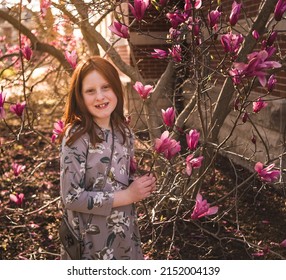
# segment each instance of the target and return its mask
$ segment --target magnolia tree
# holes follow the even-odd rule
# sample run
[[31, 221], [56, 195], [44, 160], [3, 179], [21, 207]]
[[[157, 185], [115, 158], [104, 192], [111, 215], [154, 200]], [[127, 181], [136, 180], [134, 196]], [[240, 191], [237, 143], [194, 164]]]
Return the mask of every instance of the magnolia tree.
[[[150, 200], [143, 202], [141, 217], [152, 229], [153, 242], [158, 239], [158, 229], [165, 223], [173, 223], [173, 234], [170, 238], [170, 253], [176, 236], [176, 223], [183, 219], [203, 228], [201, 220], [219, 221], [224, 215], [219, 206], [228, 197], [256, 176], [265, 184], [281, 183], [283, 178], [283, 153], [274, 159], [270, 157], [271, 151], [253, 119], [267, 106], [266, 99], [275, 87], [277, 73], [283, 69], [283, 57], [277, 45], [277, 37], [279, 33], [277, 26], [282, 19], [286, 8], [286, 0], [265, 0], [261, 2], [257, 16], [251, 20], [245, 16], [243, 28], [239, 21], [245, 13], [242, 1], [234, 1], [229, 11], [223, 9], [224, 1], [187, 0], [183, 1], [159, 0], [155, 1], [143, 0], [125, 1], [88, 1], [78, 0], [62, 1], [42, 0], [38, 2], [32, 1], [16, 3], [4, 1], [0, 10], [0, 19], [14, 28], [17, 40], [15, 44], [9, 43], [4, 36], [0, 38], [2, 45], [0, 52], [1, 73], [0, 118], [3, 126], [10, 131], [9, 141], [18, 141], [24, 132], [31, 131], [37, 134], [57, 149], [57, 137], [63, 130], [64, 124], [60, 117], [60, 110], [54, 110], [50, 136], [43, 132], [38, 124], [42, 111], [35, 112], [38, 96], [35, 101], [35, 88], [48, 82], [58, 104], [63, 105], [69, 77], [79, 60], [92, 55], [101, 55], [109, 58], [121, 72], [128, 76], [142, 104], [142, 110], [131, 117], [135, 132], [140, 134], [136, 125], [139, 118], [146, 126], [148, 133], [147, 142], [138, 136], [137, 147], [140, 152], [136, 158], [132, 160], [132, 168], [147, 172], [154, 172], [158, 179], [158, 191]], [[252, 162], [253, 174], [238, 184], [228, 193], [214, 201], [207, 201], [208, 192], [201, 191], [211, 171], [217, 155], [229, 145], [229, 140], [240, 123], [250, 123], [257, 135], [252, 139], [254, 145], [258, 141], [262, 142], [266, 158], [265, 162]], [[129, 36], [131, 32], [143, 33], [151, 12], [153, 16], [165, 22], [168, 33], [165, 49], [155, 49], [145, 56], [155, 60], [166, 60], [166, 70], [157, 81], [151, 83], [145, 80], [133, 50], [133, 43]], [[182, 84], [176, 83], [171, 92], [186, 91], [191, 93], [190, 97], [185, 97], [183, 108], [178, 109], [175, 96], [172, 92], [167, 96], [169, 108], [154, 107], [159, 98], [166, 96], [166, 89], [171, 81], [175, 81], [181, 73]], [[132, 63], [127, 65], [117, 51], [116, 43], [121, 40], [125, 40], [131, 53]], [[235, 112], [235, 118], [227, 136], [219, 142], [219, 134], [227, 117], [231, 111]], [[21, 208], [25, 197], [25, 190], [17, 192], [10, 191], [10, 200]], [[100, 24], [113, 18], [107, 29], [118, 39], [105, 38], [99, 30]], [[15, 177], [25, 173], [26, 167], [11, 159], [11, 170]], [[218, 98], [214, 101], [208, 97], [218, 79], [222, 83]], [[254, 101], [251, 93], [259, 85], [264, 92]], [[4, 154], [9, 147], [7, 139], [1, 138], [1, 149]], [[195, 115], [198, 120], [195, 127], [189, 127], [185, 124]], [[13, 115], [18, 117], [18, 123], [10, 123]], [[41, 75], [35, 78], [35, 74], [38, 69], [44, 69]], [[17, 87], [16, 101], [13, 94]], [[280, 158], [280, 166], [274, 161]]]

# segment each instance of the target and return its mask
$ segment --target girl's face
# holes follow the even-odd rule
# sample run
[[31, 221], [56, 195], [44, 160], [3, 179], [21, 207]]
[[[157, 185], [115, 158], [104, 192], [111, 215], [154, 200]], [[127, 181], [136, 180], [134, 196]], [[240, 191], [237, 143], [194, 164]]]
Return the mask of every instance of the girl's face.
[[93, 118], [94, 122], [102, 128], [110, 128], [110, 118], [112, 113], [116, 107], [117, 103], [117, 96], [116, 96], [107, 80], [97, 71], [93, 70], [83, 79], [82, 84], [82, 94], [85, 106]]

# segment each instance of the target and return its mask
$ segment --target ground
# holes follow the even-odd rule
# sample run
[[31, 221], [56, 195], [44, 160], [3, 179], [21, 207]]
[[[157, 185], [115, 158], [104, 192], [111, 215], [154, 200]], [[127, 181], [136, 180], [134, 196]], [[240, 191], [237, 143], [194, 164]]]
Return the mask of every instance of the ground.
[[[286, 259], [286, 249], [279, 244], [286, 239], [286, 219], [285, 188], [262, 184], [255, 175], [252, 180], [219, 204], [219, 214], [217, 219], [205, 218], [194, 221], [189, 218], [194, 204], [182, 207], [182, 211], [174, 215], [171, 208], [169, 212], [160, 213], [154, 224], [150, 224], [148, 216], [141, 213], [143, 204], [138, 203], [139, 218], [144, 252], [146, 259], [202, 259], [206, 260], [215, 259]], [[9, 146], [0, 146], [1, 151], [0, 166], [0, 222], [1, 234], [0, 245], [0, 258], [8, 260], [15, 259], [59, 259], [59, 245], [58, 228], [61, 215], [59, 204], [59, 171], [58, 150], [50, 145], [35, 133], [31, 132], [20, 136], [19, 141], [10, 141], [2, 134], [2, 143]], [[226, 158], [218, 157], [212, 174], [203, 185], [202, 194], [208, 197], [208, 201], [213, 201], [232, 190], [237, 181], [247, 177], [251, 173], [238, 166], [235, 175]], [[10, 166], [13, 161], [26, 165], [26, 169], [17, 178], [12, 174]], [[23, 192], [26, 196], [23, 204], [19, 206], [9, 200], [9, 196], [13, 192]], [[49, 138], [49, 132], [41, 132]], [[144, 205], [149, 205], [150, 201], [146, 201]]]

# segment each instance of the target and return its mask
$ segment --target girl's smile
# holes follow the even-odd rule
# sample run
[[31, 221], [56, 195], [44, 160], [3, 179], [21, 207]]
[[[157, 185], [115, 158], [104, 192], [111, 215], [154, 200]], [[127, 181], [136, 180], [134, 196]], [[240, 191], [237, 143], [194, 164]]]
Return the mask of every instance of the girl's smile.
[[83, 80], [82, 85], [82, 94], [85, 106], [89, 112], [92, 116], [94, 121], [102, 128], [110, 128], [110, 118], [112, 113], [117, 105], [117, 98], [110, 85], [106, 79], [105, 79], [98, 71], [94, 70], [88, 74]]

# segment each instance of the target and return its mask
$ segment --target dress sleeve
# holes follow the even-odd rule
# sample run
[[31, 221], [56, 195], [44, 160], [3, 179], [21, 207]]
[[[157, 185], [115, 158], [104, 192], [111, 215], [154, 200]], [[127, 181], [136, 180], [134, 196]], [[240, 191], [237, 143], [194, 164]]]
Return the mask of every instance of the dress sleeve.
[[60, 177], [61, 193], [62, 200], [65, 207], [70, 210], [85, 213], [106, 216], [110, 215], [114, 197], [112, 192], [102, 191], [87, 191], [85, 181], [86, 165], [88, 149], [88, 141], [83, 136], [78, 139], [70, 146], [65, 145], [66, 138], [63, 139], [60, 156], [61, 166], [61, 173]]

